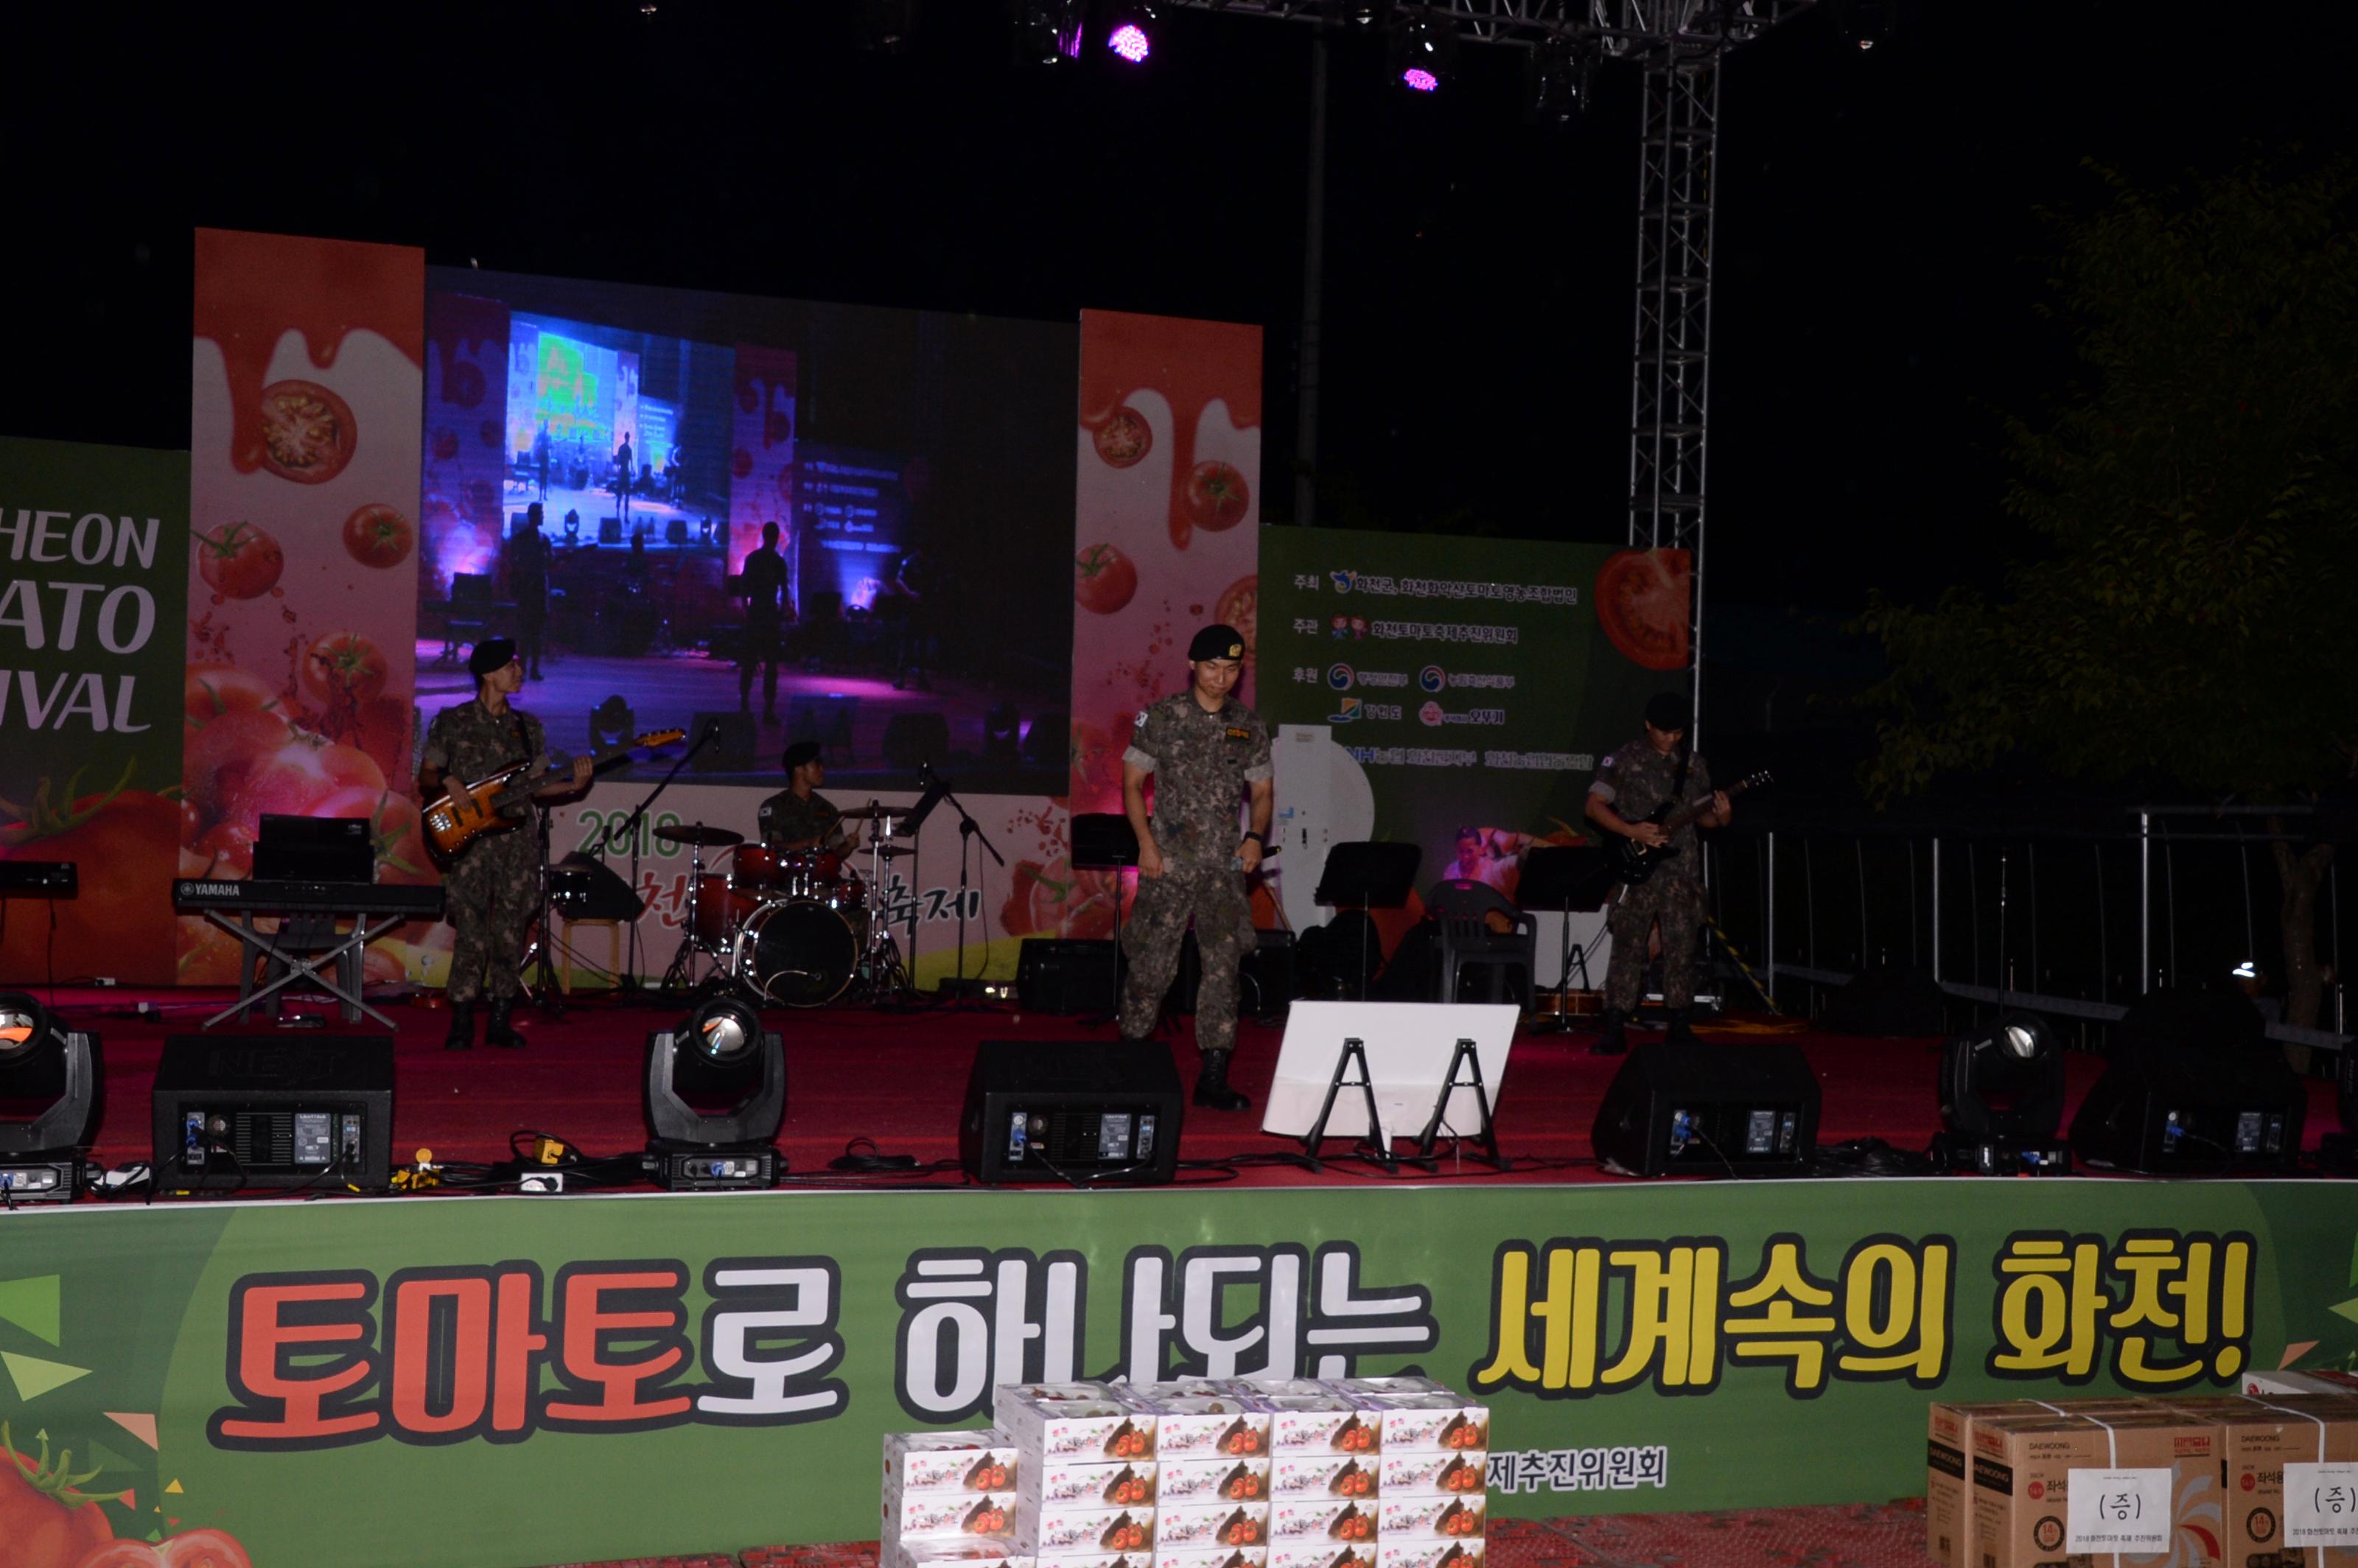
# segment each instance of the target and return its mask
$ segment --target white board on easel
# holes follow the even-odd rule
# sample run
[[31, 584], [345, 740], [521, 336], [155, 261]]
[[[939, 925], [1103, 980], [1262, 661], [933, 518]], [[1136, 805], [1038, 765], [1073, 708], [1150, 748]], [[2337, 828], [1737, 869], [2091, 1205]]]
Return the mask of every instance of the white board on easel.
[[[1485, 1089], [1495, 1115], [1519, 1010], [1512, 1004], [1434, 1003], [1301, 1000], [1292, 1004], [1263, 1121], [1264, 1132], [1297, 1138], [1307, 1136], [1324, 1106], [1346, 1040], [1363, 1043], [1383, 1139], [1418, 1136], [1430, 1119], [1460, 1039], [1472, 1039]], [[1325, 1131], [1327, 1136], [1357, 1139], [1368, 1132], [1365, 1097], [1355, 1086], [1337, 1093]], [[1452, 1093], [1443, 1131], [1470, 1137], [1481, 1130], [1480, 1107], [1471, 1087], [1460, 1087]]]

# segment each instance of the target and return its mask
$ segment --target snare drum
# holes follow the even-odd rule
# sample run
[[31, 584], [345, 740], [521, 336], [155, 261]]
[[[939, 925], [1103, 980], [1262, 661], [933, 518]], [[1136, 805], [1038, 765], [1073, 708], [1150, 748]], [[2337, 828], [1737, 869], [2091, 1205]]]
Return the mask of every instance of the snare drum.
[[749, 843], [738, 846], [733, 854], [733, 885], [741, 889], [783, 891], [785, 853], [765, 846]]
[[841, 858], [833, 851], [814, 848], [782, 853], [777, 891], [788, 899], [824, 899], [839, 875]]
[[832, 1000], [847, 988], [858, 967], [859, 939], [844, 914], [820, 902], [806, 900], [779, 900], [763, 904], [750, 916], [737, 933], [730, 954], [730, 973], [769, 1000], [788, 1007], [817, 1007]]
[[696, 906], [691, 929], [693, 939], [718, 948], [730, 943], [744, 922], [761, 906], [753, 894], [732, 888], [730, 878], [717, 873], [708, 873], [695, 880]]

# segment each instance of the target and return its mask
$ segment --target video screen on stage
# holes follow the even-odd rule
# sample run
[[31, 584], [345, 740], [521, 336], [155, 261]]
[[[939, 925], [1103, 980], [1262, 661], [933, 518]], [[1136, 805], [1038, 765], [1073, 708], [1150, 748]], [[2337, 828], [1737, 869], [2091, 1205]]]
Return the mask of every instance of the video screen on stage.
[[980, 792], [1059, 794], [1066, 784], [1076, 326], [672, 290], [454, 269], [429, 272], [417, 689], [421, 723], [473, 694], [467, 659], [482, 640], [512, 638], [528, 676], [516, 703], [543, 719], [553, 748], [573, 752], [671, 728], [707, 739], [689, 767], [700, 782], [772, 782], [792, 741], [818, 741], [838, 786], [910, 787], [922, 762]]

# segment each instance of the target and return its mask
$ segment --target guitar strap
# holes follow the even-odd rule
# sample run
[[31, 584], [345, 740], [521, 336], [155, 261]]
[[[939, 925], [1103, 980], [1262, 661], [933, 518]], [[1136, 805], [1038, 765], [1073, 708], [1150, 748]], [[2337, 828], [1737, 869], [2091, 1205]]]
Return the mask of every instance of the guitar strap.
[[1669, 797], [1670, 810], [1673, 815], [1685, 805], [1683, 794], [1690, 772], [1692, 761], [1692, 743], [1682, 737], [1680, 745], [1679, 765]]

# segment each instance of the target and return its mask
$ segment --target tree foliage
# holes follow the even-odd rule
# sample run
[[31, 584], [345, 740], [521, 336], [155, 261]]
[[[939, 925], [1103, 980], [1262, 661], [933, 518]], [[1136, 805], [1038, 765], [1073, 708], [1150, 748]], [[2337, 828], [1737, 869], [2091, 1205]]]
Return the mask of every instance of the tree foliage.
[[2289, 177], [2263, 167], [2149, 193], [2103, 169], [2104, 198], [2092, 211], [2053, 217], [2060, 239], [2050, 311], [2070, 327], [2081, 373], [2043, 419], [2009, 418], [2004, 430], [2013, 475], [2003, 506], [2032, 528], [2037, 553], [2008, 569], [1999, 595], [1955, 588], [1927, 608], [1874, 600], [1858, 624], [1882, 641], [1891, 674], [1867, 695], [1880, 745], [1865, 783], [1878, 800], [1920, 789], [1943, 773], [1985, 770], [2015, 756], [2092, 778], [2159, 777], [2201, 792], [2282, 795], [2349, 775], [2358, 756], [2358, 260], [2349, 215], [2358, 179], [2339, 167]]

